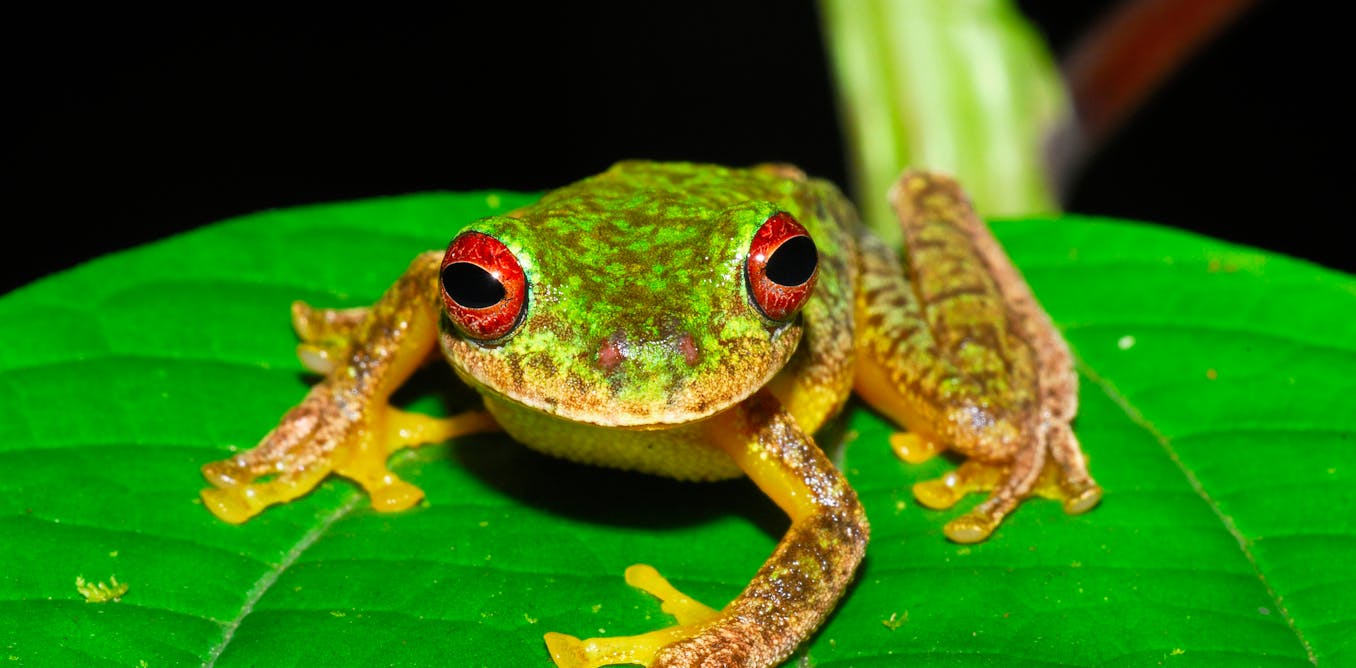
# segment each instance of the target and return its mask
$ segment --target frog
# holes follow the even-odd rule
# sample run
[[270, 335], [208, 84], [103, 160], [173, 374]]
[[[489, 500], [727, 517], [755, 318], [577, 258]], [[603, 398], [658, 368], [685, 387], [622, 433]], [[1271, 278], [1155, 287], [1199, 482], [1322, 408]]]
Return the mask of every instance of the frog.
[[[424, 500], [423, 492], [388, 469], [388, 458], [400, 449], [498, 430], [530, 448], [563, 459], [695, 482], [747, 478], [789, 516], [789, 527], [742, 593], [719, 609], [682, 594], [650, 565], [636, 564], [623, 573], [628, 583], [658, 598], [675, 624], [646, 634], [582, 639], [558, 631], [544, 635], [546, 649], [557, 666], [773, 666], [784, 660], [820, 626], [844, 594], [866, 553], [869, 521], [854, 489], [814, 439], [854, 395], [901, 428], [888, 443], [904, 462], [917, 463], [949, 450], [962, 460], [954, 472], [913, 486], [914, 496], [928, 508], [947, 509], [971, 492], [989, 492], [985, 499], [944, 526], [945, 537], [962, 544], [986, 540], [1026, 498], [1057, 498], [1070, 515], [1091, 510], [1102, 497], [1071, 425], [1077, 411], [1077, 382], [1070, 349], [953, 177], [918, 169], [904, 172], [888, 194], [905, 242], [901, 253], [879, 240], [838, 187], [786, 163], [744, 167], [626, 160], [599, 174], [547, 193], [532, 205], [469, 223], [442, 249], [420, 253], [372, 307], [338, 309], [292, 304], [300, 361], [322, 377], [257, 446], [203, 466], [202, 503], [220, 519], [236, 524], [305, 494], [332, 474], [357, 482], [378, 512], [405, 511]], [[392, 407], [391, 396], [420, 366], [441, 356], [482, 401], [467, 412], [436, 418]]]

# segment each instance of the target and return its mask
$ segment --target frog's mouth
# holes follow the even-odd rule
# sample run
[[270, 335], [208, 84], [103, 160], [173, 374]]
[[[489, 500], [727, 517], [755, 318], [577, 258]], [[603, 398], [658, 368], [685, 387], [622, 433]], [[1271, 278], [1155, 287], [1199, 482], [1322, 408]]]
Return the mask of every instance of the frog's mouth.
[[667, 349], [650, 355], [615, 338], [602, 342], [587, 364], [565, 364], [548, 353], [485, 347], [445, 331], [441, 336], [442, 348], [459, 376], [478, 391], [566, 420], [606, 427], [634, 429], [661, 429], [704, 420], [740, 403], [768, 384], [790, 359], [801, 337], [801, 326], [797, 323], [782, 326], [762, 337], [748, 337], [722, 343], [718, 352], [695, 350], [691, 337], [679, 337], [658, 347]]

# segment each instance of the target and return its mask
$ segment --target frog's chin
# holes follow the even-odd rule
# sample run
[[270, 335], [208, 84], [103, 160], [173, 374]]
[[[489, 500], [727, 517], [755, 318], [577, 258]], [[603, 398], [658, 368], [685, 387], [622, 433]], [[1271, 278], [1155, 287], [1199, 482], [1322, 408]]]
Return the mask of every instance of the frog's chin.
[[557, 400], [544, 391], [527, 394], [504, 391], [468, 374], [460, 364], [452, 366], [462, 378], [480, 392], [501, 401], [570, 422], [602, 427], [635, 430], [656, 430], [669, 429], [706, 420], [739, 404], [757, 392], [776, 373], [775, 369], [761, 382], [751, 384], [742, 390], [725, 385], [705, 398], [691, 397], [689, 401], [658, 404], [653, 402], [614, 400], [608, 405], [598, 406], [591, 402], [572, 402], [568, 400]]
[[[711, 407], [705, 411], [654, 411], [643, 413], [628, 411], [615, 411], [599, 412], [580, 410], [572, 410], [548, 403], [524, 401], [501, 393], [492, 393], [498, 399], [569, 422], [601, 427], [642, 431], [670, 429], [703, 421], [729, 409], [752, 394], [752, 392], [732, 402]], [[491, 392], [483, 387], [481, 392]]]

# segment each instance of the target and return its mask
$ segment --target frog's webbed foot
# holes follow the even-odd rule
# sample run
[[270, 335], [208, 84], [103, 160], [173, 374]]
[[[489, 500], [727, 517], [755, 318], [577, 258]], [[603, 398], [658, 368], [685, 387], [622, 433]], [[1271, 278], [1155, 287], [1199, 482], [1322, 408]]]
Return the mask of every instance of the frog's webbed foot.
[[[1044, 444], [1020, 451], [1012, 461], [988, 462], [972, 458], [965, 461], [956, 469], [937, 479], [916, 483], [913, 489], [915, 497], [921, 504], [934, 509], [950, 508], [968, 493], [989, 491], [990, 496], [966, 514], [948, 523], [943, 531], [951, 540], [962, 543], [972, 543], [985, 540], [1007, 515], [1026, 498], [1033, 496], [1062, 501], [1066, 513], [1077, 514], [1090, 510], [1101, 499], [1101, 489], [1088, 474], [1085, 462], [1068, 424], [1056, 423], [1047, 429]], [[1046, 457], [1047, 446], [1051, 457]]]
[[305, 401], [285, 414], [278, 426], [253, 449], [201, 467], [204, 476], [214, 487], [200, 492], [205, 505], [222, 520], [241, 524], [270, 505], [287, 502], [307, 493], [333, 472], [359, 483], [371, 498], [373, 507], [380, 511], [405, 510], [423, 499], [423, 491], [392, 473], [386, 463], [390, 454], [404, 447], [443, 441], [460, 435], [496, 430], [498, 425], [485, 411], [472, 411], [443, 419], [384, 406], [363, 411], [345, 410], [345, 404], [330, 379], [312, 388]]
[[220, 518], [231, 523], [241, 523], [271, 504], [286, 502], [310, 491], [333, 469], [331, 455], [348, 423], [336, 402], [327, 398], [328, 383], [314, 387], [303, 402], [286, 413], [279, 424], [254, 448], [226, 459], [204, 465], [201, 472], [214, 488], [201, 491], [201, 498], [209, 509]]
[[653, 632], [632, 636], [583, 639], [560, 633], [546, 633], [544, 639], [553, 660], [560, 668], [592, 668], [620, 664], [653, 665], [661, 649], [696, 635], [705, 625], [718, 617], [720, 613], [677, 590], [651, 566], [639, 564], [628, 567], [624, 575], [627, 583], [661, 600], [661, 609], [675, 618], [677, 625]]
[[1006, 515], [1016, 508], [1024, 498], [1036, 492], [1035, 481], [1031, 480], [1030, 467], [1008, 463], [991, 463], [970, 459], [961, 464], [958, 468], [937, 479], [916, 483], [913, 489], [916, 498], [922, 505], [936, 509], [949, 508], [970, 492], [991, 491], [990, 496], [966, 514], [947, 523], [944, 528], [945, 535], [957, 543], [973, 543], [983, 541], [996, 529]]

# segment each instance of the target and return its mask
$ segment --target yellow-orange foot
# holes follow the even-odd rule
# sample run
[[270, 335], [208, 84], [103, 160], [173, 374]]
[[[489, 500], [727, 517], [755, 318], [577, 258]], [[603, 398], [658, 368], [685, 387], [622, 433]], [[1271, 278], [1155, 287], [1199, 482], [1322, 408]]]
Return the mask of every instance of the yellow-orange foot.
[[[418, 487], [400, 479], [386, 467], [389, 455], [401, 448], [442, 441], [461, 435], [498, 430], [498, 425], [485, 411], [473, 411], [442, 419], [387, 407], [371, 419], [354, 422], [337, 413], [324, 392], [313, 391], [301, 405], [285, 415], [282, 421], [256, 448], [201, 467], [204, 477], [214, 486], [199, 493], [206, 507], [219, 518], [231, 523], [243, 523], [269, 506], [290, 501], [309, 492], [332, 472], [358, 482], [368, 494], [376, 511], [390, 512], [409, 508], [425, 497]], [[382, 424], [378, 430], [372, 427], [373, 420]]]
[[719, 612], [687, 596], [676, 589], [652, 567], [641, 563], [628, 568], [624, 574], [627, 583], [656, 597], [661, 601], [661, 610], [675, 618], [677, 625], [652, 632], [633, 636], [581, 639], [576, 637], [554, 632], [545, 634], [544, 638], [553, 660], [559, 668], [594, 668], [619, 664], [650, 665], [659, 651], [667, 645], [694, 636], [719, 616]]
[[[1006, 464], [990, 463], [967, 460], [954, 470], [936, 479], [916, 483], [913, 488], [915, 498], [923, 505], [933, 509], [946, 509], [951, 507], [966, 495], [973, 492], [989, 492], [997, 488], [1007, 478], [1009, 470]], [[967, 513], [949, 522], [944, 528], [945, 536], [960, 544], [984, 541], [1022, 499], [995, 499], [991, 498]], [[1085, 512], [1095, 506], [1101, 498], [1101, 488], [1090, 481], [1077, 488], [1068, 488], [1061, 484], [1061, 469], [1052, 461], [1047, 461], [1029, 495], [1062, 501], [1066, 513], [1075, 514]]]
[[902, 460], [911, 464], [921, 464], [931, 459], [946, 448], [933, 440], [924, 438], [913, 432], [894, 432], [889, 439], [890, 445], [897, 456]]

